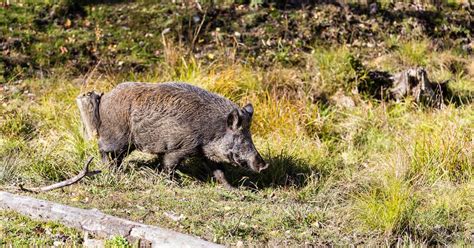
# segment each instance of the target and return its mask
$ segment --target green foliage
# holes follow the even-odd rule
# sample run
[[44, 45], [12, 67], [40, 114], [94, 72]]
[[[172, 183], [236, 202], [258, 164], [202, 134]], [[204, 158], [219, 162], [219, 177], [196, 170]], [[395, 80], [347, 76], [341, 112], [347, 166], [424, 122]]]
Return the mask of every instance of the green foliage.
[[427, 56], [429, 49], [429, 42], [426, 40], [414, 40], [406, 43], [402, 43], [399, 48], [399, 55], [400, 59], [405, 66], [427, 66]]
[[0, 211], [0, 245], [5, 246], [11, 246], [15, 247], [22, 246], [55, 246], [59, 245], [64, 246], [74, 246], [79, 245], [82, 241], [81, 235], [76, 229], [69, 228], [54, 222], [43, 222], [35, 221], [11, 211]]
[[15, 111], [12, 113], [6, 113], [3, 115], [3, 119], [0, 123], [0, 133], [6, 137], [13, 137], [17, 138], [30, 139], [35, 129], [34, 122], [29, 114], [24, 112], [19, 111]]
[[106, 241], [105, 247], [110, 248], [130, 248], [133, 246], [129, 244], [129, 242], [124, 237], [120, 236], [116, 236]]
[[314, 52], [314, 68], [312, 68], [316, 74], [316, 78], [319, 87], [321, 87], [323, 91], [330, 93], [335, 93], [337, 90], [342, 88], [349, 91], [351, 89], [355, 86], [348, 83], [350, 79], [357, 78], [358, 74], [356, 69], [353, 65], [355, 59], [348, 48], [344, 47], [336, 47], [338, 48], [319, 49]]
[[0, 157], [0, 183], [6, 183], [12, 180], [17, 174], [17, 169], [19, 165], [18, 159], [13, 155], [17, 155], [13, 153], [8, 153], [4, 156]]
[[380, 232], [386, 235], [394, 235], [405, 232], [407, 225], [414, 214], [414, 210], [418, 204], [417, 199], [414, 195], [412, 190], [406, 183], [399, 179], [388, 175], [382, 182], [378, 182], [379, 185], [372, 186], [369, 192], [365, 193], [358, 197], [355, 206], [354, 211], [357, 215], [358, 220], [362, 222], [362, 227], [366, 230], [372, 230]]
[[451, 136], [437, 136], [430, 134], [429, 137], [425, 136], [420, 137], [415, 143], [413, 148], [413, 152], [411, 156], [410, 168], [407, 175], [410, 180], [426, 180], [430, 183], [434, 183], [441, 179], [449, 180], [453, 182], [461, 182], [470, 180], [474, 174], [474, 169], [472, 165], [472, 153], [468, 150], [471, 135], [466, 136], [462, 135]]
[[[153, 3], [147, 1], [107, 4], [80, 3], [87, 15], [73, 11], [74, 0], [57, 3], [37, 3], [0, 9], [0, 31], [3, 37], [19, 37], [17, 41], [0, 38], [9, 48], [9, 57], [30, 62], [12, 65], [1, 56], [0, 67], [5, 83], [0, 86], [0, 188], [7, 191], [18, 182], [35, 186], [55, 182], [76, 174], [90, 154], [97, 158], [93, 165], [104, 172], [61, 190], [39, 194], [38, 197], [84, 208], [97, 208], [106, 213], [191, 234], [229, 246], [299, 246], [346, 246], [350, 245], [379, 246], [469, 245], [474, 224], [473, 203], [472, 116], [473, 68], [467, 56], [451, 45], [431, 49], [438, 40], [416, 28], [416, 18], [406, 18], [400, 23], [384, 22], [377, 12], [374, 18], [353, 13], [358, 22], [348, 22], [335, 5], [316, 5], [301, 9], [281, 9], [276, 4], [250, 9], [247, 5], [237, 6], [230, 13], [226, 6], [209, 11], [199, 33], [192, 17], [201, 13], [187, 4]], [[107, 91], [122, 81], [186, 81], [230, 98], [240, 105], [252, 102], [255, 109], [252, 130], [255, 145], [272, 167], [258, 175], [226, 165], [226, 177], [240, 189], [228, 192], [215, 182], [206, 164], [197, 158], [186, 161], [177, 173], [179, 179], [171, 180], [159, 171], [160, 158], [136, 152], [128, 157], [121, 168], [111, 168], [99, 162], [97, 142], [83, 140], [79, 115], [74, 100], [79, 93], [90, 90]], [[449, 86], [453, 93], [452, 102], [442, 109], [435, 110], [417, 106], [411, 98], [400, 102], [380, 101], [356, 91], [359, 81], [372, 69], [394, 72], [410, 66], [425, 66], [432, 80], [452, 79]], [[46, 225], [7, 213], [0, 215], [0, 240], [1, 244], [51, 246], [54, 239], [37, 227]], [[131, 247], [122, 236], [106, 242], [111, 247]], [[183, 217], [178, 221], [170, 219], [164, 212]], [[450, 22], [448, 16], [439, 20], [441, 26]], [[349, 99], [351, 104], [340, 104], [341, 99]], [[205, 10], [211, 4], [202, 2]], [[160, 33], [170, 27], [168, 34]]]

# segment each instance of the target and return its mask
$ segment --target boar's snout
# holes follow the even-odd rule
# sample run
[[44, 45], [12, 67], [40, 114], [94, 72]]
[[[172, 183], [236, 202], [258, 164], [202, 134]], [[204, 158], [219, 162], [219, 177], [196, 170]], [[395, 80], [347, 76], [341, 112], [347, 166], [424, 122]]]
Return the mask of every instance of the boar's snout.
[[269, 166], [268, 162], [267, 164], [266, 162], [264, 165], [263, 163], [263, 167], [262, 165], [258, 170], [258, 172], [260, 172], [268, 168]]
[[250, 131], [250, 127], [254, 110], [251, 104], [248, 104], [241, 109], [235, 108], [227, 115], [227, 125], [226, 132], [223, 138], [219, 139], [218, 145], [214, 146], [223, 150], [215, 150], [210, 153], [218, 154], [217, 157], [221, 154], [225, 154], [226, 159], [222, 159], [223, 161], [232, 163], [239, 166], [253, 171], [258, 173], [268, 168], [269, 166], [257, 151], [253, 143]]
[[259, 173], [264, 170], [268, 168], [269, 166], [269, 164], [264, 161], [262, 157], [258, 154], [257, 154], [256, 158], [252, 161], [251, 162], [249, 167], [254, 171], [258, 173]]

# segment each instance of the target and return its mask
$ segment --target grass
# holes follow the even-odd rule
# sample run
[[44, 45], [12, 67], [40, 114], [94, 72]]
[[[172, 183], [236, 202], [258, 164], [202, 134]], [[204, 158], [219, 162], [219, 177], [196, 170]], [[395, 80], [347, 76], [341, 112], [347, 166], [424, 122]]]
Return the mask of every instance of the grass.
[[381, 182], [376, 183], [371, 187], [370, 191], [357, 197], [354, 212], [358, 215], [357, 219], [361, 221], [361, 227], [366, 231], [372, 231], [379, 232], [380, 234], [388, 236], [405, 232], [404, 228], [406, 228], [408, 220], [412, 216], [417, 204], [417, 199], [413, 196], [412, 191], [406, 183], [392, 175], [388, 175], [380, 180]]
[[[317, 77], [307, 81], [302, 80], [301, 88], [291, 89], [293, 77], [271, 77], [267, 75], [291, 71], [277, 67], [265, 72], [237, 65], [222, 65], [213, 68], [200, 65], [191, 67], [192, 73], [186, 73], [188, 81], [231, 98], [241, 104], [253, 101], [256, 111], [253, 130], [257, 147], [272, 164], [272, 168], [259, 176], [232, 170], [229, 176], [236, 185], [258, 187], [257, 191], [242, 188], [237, 192], [229, 192], [221, 188], [207, 175], [208, 171], [199, 161], [187, 161], [181, 182], [171, 182], [154, 169], [152, 160], [141, 154], [135, 154], [127, 160], [124, 171], [113, 173], [96, 161], [95, 167], [103, 169], [104, 173], [62, 191], [39, 194], [38, 197], [80, 207], [99, 208], [107, 213], [196, 235], [212, 241], [229, 245], [265, 243], [271, 245], [311, 243], [318, 244], [346, 244], [362, 242], [368, 244], [406, 243], [429, 244], [452, 244], [456, 242], [471, 242], [468, 234], [472, 227], [472, 195], [468, 189], [473, 187], [472, 152], [472, 108], [470, 104], [458, 107], [451, 105], [442, 110], [425, 110], [409, 102], [382, 104], [359, 99], [356, 108], [345, 108], [313, 102], [304, 85], [320, 84]], [[2, 120], [2, 185], [7, 186], [15, 182], [38, 185], [60, 180], [77, 173], [88, 154], [98, 157], [96, 144], [82, 140], [78, 111], [74, 106], [74, 97], [80, 92], [80, 86], [60, 76], [56, 78], [29, 81], [29, 86], [36, 96], [32, 101], [21, 95], [11, 99], [29, 103], [17, 108], [18, 113]], [[134, 80], [163, 81], [174, 79], [174, 70], [132, 75]], [[88, 88], [110, 89], [117, 81], [111, 78], [93, 78]], [[186, 217], [178, 222], [167, 219], [165, 212], [182, 214]], [[328, 75], [335, 69], [321, 65], [319, 70]], [[456, 199], [448, 200], [443, 192], [449, 192]], [[327, 51], [309, 58], [328, 56]], [[345, 59], [329, 62], [346, 64]], [[335, 90], [325, 89], [330, 95]]]
[[[77, 78], [72, 72], [56, 67], [49, 76], [34, 76], [18, 81], [10, 79], [2, 87], [0, 104], [0, 190], [13, 191], [18, 182], [30, 186], [44, 185], [70, 177], [81, 170], [84, 161], [90, 154], [99, 159], [96, 141], [86, 142], [82, 137], [79, 116], [74, 100], [78, 93], [93, 89], [107, 91], [122, 81], [161, 82], [175, 80], [186, 81], [228, 97], [242, 106], [250, 101], [254, 104], [255, 116], [252, 131], [257, 148], [272, 166], [259, 176], [234, 168], [228, 168], [230, 181], [241, 188], [237, 191], [227, 191], [214, 181], [205, 165], [198, 159], [188, 160], [180, 170], [181, 180], [171, 181], [156, 170], [157, 158], [136, 151], [127, 158], [121, 170], [113, 171], [96, 159], [93, 168], [104, 172], [61, 190], [35, 195], [40, 198], [84, 208], [97, 208], [109, 214], [198, 236], [207, 240], [231, 246], [243, 245], [294, 246], [308, 245], [427, 246], [431, 245], [472, 246], [474, 228], [473, 109], [474, 75], [471, 55], [463, 54], [453, 48], [436, 49], [430, 37], [395, 39], [387, 40], [391, 47], [380, 54], [342, 44], [316, 45], [308, 52], [298, 51], [299, 63], [291, 66], [285, 62], [262, 66], [217, 56], [209, 64], [209, 57], [193, 57], [185, 45], [159, 37], [152, 48], [164, 52], [160, 60], [153, 60], [129, 39], [117, 45], [118, 50], [132, 46], [129, 56], [122, 53], [124, 64], [145, 60], [156, 65], [141, 72], [130, 70], [92, 71]], [[418, 105], [410, 98], [398, 103], [377, 101], [354, 90], [360, 76], [355, 65], [361, 61], [366, 68], [395, 72], [411, 66], [425, 66], [432, 80], [451, 79], [452, 100], [444, 109], [431, 109]], [[36, 222], [10, 212], [1, 212], [0, 217], [0, 242], [22, 245], [53, 245], [55, 238], [34, 230], [38, 225], [45, 230], [60, 230], [70, 237], [64, 244], [82, 244], [77, 232], [55, 224]], [[121, 236], [108, 241], [107, 246], [131, 246]], [[109, 8], [104, 6], [92, 15], [98, 21]], [[166, 213], [184, 216], [180, 221], [171, 220]], [[341, 104], [339, 100], [348, 96], [354, 104]], [[133, 35], [121, 30], [111, 36]]]
[[12, 211], [0, 211], [0, 245], [5, 246], [15, 246], [13, 247], [22, 246], [57, 246], [58, 244], [70, 246], [74, 246], [79, 245], [82, 241], [81, 233], [72, 228], [65, 227], [55, 222], [43, 222], [35, 221], [20, 215]]

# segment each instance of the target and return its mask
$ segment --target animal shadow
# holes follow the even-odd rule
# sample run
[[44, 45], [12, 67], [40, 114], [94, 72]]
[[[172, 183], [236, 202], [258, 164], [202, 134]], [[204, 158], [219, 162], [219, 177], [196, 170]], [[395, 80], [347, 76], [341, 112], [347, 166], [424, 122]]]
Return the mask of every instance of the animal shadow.
[[[223, 172], [228, 182], [234, 187], [242, 187], [256, 190], [271, 187], [305, 187], [310, 176], [317, 174], [317, 171], [311, 169], [311, 166], [302, 160], [289, 155], [280, 154], [280, 155], [269, 157], [265, 158], [270, 167], [260, 173], [256, 173], [246, 169], [228, 164], [223, 164]], [[179, 171], [189, 176], [204, 182], [209, 182], [214, 181], [213, 174], [208, 162], [198, 158], [194, 158], [189, 160], [178, 168]]]
[[[303, 160], [287, 154], [281, 154], [273, 156], [266, 156], [266, 161], [270, 164], [269, 168], [260, 173], [256, 173], [246, 169], [229, 164], [223, 164], [222, 168], [227, 181], [234, 187], [242, 187], [256, 190], [271, 187], [295, 187], [300, 188], [306, 185], [309, 178], [320, 173], [316, 170], [311, 168], [312, 166]], [[210, 162], [203, 158], [195, 157], [186, 160], [179, 166], [175, 169], [183, 174], [199, 181], [209, 183], [216, 180], [213, 176], [213, 168]], [[123, 173], [127, 173], [133, 168], [139, 169], [144, 167], [152, 169], [157, 171], [161, 171], [161, 157], [140, 153], [133, 152], [130, 157], [124, 161], [124, 165], [121, 167]], [[178, 175], [174, 180], [181, 181]]]

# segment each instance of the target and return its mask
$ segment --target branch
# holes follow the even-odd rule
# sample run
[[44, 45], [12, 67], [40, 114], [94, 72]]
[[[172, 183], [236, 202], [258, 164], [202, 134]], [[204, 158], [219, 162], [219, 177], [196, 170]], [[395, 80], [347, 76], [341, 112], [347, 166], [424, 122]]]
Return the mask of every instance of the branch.
[[101, 173], [101, 171], [100, 170], [94, 171], [89, 171], [89, 166], [94, 158], [91, 155], [86, 162], [82, 171], [77, 175], [71, 178], [51, 185], [42, 187], [27, 189], [29, 188], [24, 188], [22, 184], [19, 185], [20, 189], [24, 191], [35, 193], [38, 193], [45, 192], [64, 187], [71, 185], [78, 182], [83, 178], [87, 176], [93, 176], [93, 175]]

